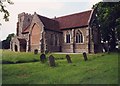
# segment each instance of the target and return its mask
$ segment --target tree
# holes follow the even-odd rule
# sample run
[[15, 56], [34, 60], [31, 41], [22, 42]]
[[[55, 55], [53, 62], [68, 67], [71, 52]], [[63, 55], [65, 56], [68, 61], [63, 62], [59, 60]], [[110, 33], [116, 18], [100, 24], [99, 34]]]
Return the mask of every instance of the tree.
[[9, 49], [10, 47], [10, 42], [13, 36], [14, 38], [15, 34], [13, 33], [11, 34], [9, 34], [6, 39], [7, 40], [3, 40], [2, 43], [2, 48], [5, 49]]
[[101, 40], [105, 42], [107, 41], [109, 46], [110, 46], [110, 50], [113, 51], [115, 50], [116, 44], [119, 40], [120, 42], [120, 2], [100, 2], [93, 6], [94, 10], [95, 9], [97, 17], [96, 18], [96, 19], [99, 24], [100, 31], [101, 35]]
[[11, 41], [12, 37], [16, 36], [15, 35], [13, 32], [11, 35], [10, 33], [6, 39], [7, 41]]
[[9, 0], [0, 0], [0, 12], [3, 13], [4, 13], [3, 19], [6, 21], [9, 21], [9, 18], [8, 17], [10, 16], [8, 10], [5, 9], [6, 6], [3, 4], [6, 2], [10, 4], [12, 4], [14, 3]]

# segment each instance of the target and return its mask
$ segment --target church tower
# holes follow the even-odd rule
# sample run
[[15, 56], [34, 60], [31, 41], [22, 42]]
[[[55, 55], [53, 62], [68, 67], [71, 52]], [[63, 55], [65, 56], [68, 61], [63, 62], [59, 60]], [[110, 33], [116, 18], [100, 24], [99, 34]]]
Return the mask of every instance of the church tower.
[[32, 15], [24, 12], [18, 15], [17, 29], [17, 36], [22, 36], [22, 32], [31, 24], [32, 19]]

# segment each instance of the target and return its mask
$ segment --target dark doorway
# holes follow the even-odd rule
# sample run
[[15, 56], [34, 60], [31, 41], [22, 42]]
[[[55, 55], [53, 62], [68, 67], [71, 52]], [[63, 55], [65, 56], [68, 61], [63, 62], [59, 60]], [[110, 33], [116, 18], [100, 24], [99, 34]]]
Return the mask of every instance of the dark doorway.
[[17, 45], [15, 45], [15, 46], [15, 50], [17, 53], [18, 49]]
[[26, 43], [24, 44], [20, 44], [20, 51], [22, 52], [26, 52]]
[[20, 51], [22, 52], [26, 52], [26, 48], [27, 42], [25, 39], [18, 39], [20, 44]]

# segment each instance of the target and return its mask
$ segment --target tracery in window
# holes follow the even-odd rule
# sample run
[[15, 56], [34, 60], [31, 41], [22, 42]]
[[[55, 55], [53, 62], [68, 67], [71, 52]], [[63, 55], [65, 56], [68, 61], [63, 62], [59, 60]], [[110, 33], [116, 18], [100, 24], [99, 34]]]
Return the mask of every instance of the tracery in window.
[[66, 35], [66, 43], [70, 43], [70, 33], [67, 32]]
[[78, 30], [76, 34], [76, 43], [83, 43], [83, 33], [82, 35], [81, 31]]

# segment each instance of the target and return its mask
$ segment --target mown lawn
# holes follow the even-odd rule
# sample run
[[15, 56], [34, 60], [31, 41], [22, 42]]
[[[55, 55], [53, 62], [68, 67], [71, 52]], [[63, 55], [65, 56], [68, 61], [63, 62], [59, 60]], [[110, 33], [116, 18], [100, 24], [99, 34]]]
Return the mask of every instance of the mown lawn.
[[[5, 51], [7, 50], [3, 51], [2, 60], [4, 63], [2, 66], [2, 83], [5, 84], [118, 84], [118, 55], [117, 53], [113, 53], [107, 54], [108, 53], [102, 54], [89, 54], [88, 57], [89, 60], [85, 62], [83, 59], [82, 54], [70, 54], [73, 64], [68, 64], [65, 58], [65, 54], [52, 54], [55, 58], [56, 64], [58, 66], [54, 67], [49, 67], [49, 66], [48, 62], [44, 63], [39, 62], [39, 60], [40, 54], [36, 55], [35, 55], [32, 53], [24, 53]], [[47, 54], [47, 58], [50, 55], [50, 54]], [[7, 64], [10, 62], [11, 62], [11, 64]]]

